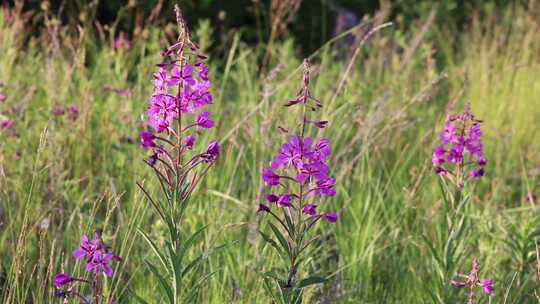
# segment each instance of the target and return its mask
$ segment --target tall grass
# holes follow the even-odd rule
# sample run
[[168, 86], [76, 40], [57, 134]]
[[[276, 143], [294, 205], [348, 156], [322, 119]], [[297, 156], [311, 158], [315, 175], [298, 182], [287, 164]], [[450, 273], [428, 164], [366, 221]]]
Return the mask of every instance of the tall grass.
[[[423, 19], [411, 28], [401, 28], [398, 23], [377, 33], [361, 47], [349, 74], [344, 76], [352, 56], [330, 43], [313, 56], [314, 72], [312, 92], [323, 101], [322, 115], [333, 122], [325, 132], [333, 141], [334, 174], [339, 181], [334, 206], [341, 206], [339, 224], [325, 231], [318, 258], [312, 266], [332, 276], [325, 286], [310, 289], [307, 295], [312, 303], [430, 303], [438, 287], [424, 238], [435, 238], [441, 228], [438, 215], [442, 207], [437, 178], [430, 163], [431, 149], [444, 118], [470, 101], [476, 116], [484, 120], [487, 176], [479, 182], [467, 215], [471, 222], [465, 244], [466, 262], [458, 269], [467, 273], [472, 257], [479, 257], [483, 272], [496, 280], [494, 303], [534, 303], [537, 286], [535, 245], [540, 214], [534, 194], [539, 195], [540, 149], [540, 39], [538, 9], [516, 9], [476, 18], [461, 35], [451, 35], [446, 28], [431, 24], [408, 60], [402, 61], [409, 42], [422, 31]], [[124, 258], [113, 281], [107, 283], [106, 295], [123, 303], [135, 303], [137, 297], [156, 303], [156, 287], [143, 263], [153, 257], [135, 230], [140, 226], [160, 243], [165, 227], [147, 207], [134, 182], [148, 178], [137, 142], [153, 70], [161, 48], [166, 45], [157, 28], [147, 28], [130, 51], [114, 51], [85, 27], [77, 31], [51, 25], [39, 37], [27, 35], [24, 16], [0, 14], [0, 80], [8, 99], [0, 105], [0, 115], [15, 120], [12, 130], [0, 130], [0, 285], [1, 303], [53, 303], [51, 276], [64, 268], [82, 271], [81, 266], [63, 258], [76, 247], [80, 235], [101, 227], [116, 252]], [[192, 231], [210, 222], [203, 241], [204, 248], [223, 243], [233, 244], [204, 264], [208, 271], [218, 271], [197, 300], [201, 303], [266, 303], [260, 274], [264, 265], [276, 259], [257, 234], [261, 219], [255, 212], [263, 191], [259, 171], [281, 140], [276, 131], [278, 121], [293, 123], [293, 115], [281, 110], [301, 79], [301, 62], [292, 39], [274, 43], [269, 52], [268, 76], [259, 77], [261, 50], [244, 44], [239, 33], [229, 43], [221, 60], [210, 61], [216, 101], [213, 107], [218, 125], [202, 139], [222, 138], [223, 152], [214, 170], [194, 194], [186, 224]], [[81, 111], [76, 121], [50, 114], [53, 105], [77, 105]], [[132, 97], [123, 97], [104, 89], [104, 85], [130, 89]], [[210, 27], [203, 25], [197, 33], [200, 40], [209, 41]], [[342, 77], [345, 85], [337, 92]], [[150, 192], [159, 191], [148, 183]], [[455, 290], [459, 299], [467, 298]]]

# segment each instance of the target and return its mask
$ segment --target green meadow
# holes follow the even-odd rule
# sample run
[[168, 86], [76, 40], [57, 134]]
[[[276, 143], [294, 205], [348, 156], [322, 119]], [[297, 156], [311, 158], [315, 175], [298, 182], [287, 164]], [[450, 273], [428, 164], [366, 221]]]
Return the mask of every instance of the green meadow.
[[[319, 134], [331, 140], [330, 171], [335, 178], [337, 195], [324, 203], [341, 217], [336, 224], [321, 224], [316, 227], [321, 236], [308, 266], [329, 279], [306, 290], [303, 303], [446, 303], [466, 303], [467, 291], [450, 286], [454, 273], [469, 273], [473, 257], [479, 259], [481, 276], [494, 279], [495, 294], [489, 297], [478, 294], [477, 303], [540, 303], [540, 266], [536, 248], [540, 231], [540, 11], [539, 5], [478, 13], [460, 31], [420, 16], [405, 26], [398, 19], [369, 17], [353, 29], [364, 34], [377, 26], [383, 25], [363, 41], [346, 45], [346, 33], [333, 38], [308, 55], [312, 64], [311, 91], [324, 105], [317, 115], [330, 122]], [[104, 239], [124, 261], [114, 264], [115, 275], [105, 281], [103, 303], [162, 303], [158, 284], [144, 262], [157, 259], [137, 230], [142, 229], [160, 246], [165, 242], [166, 228], [135, 183], [140, 182], [152, 193], [159, 192], [159, 184], [143, 161], [150, 154], [139, 146], [139, 133], [152, 89], [152, 76], [161, 60], [160, 51], [169, 45], [173, 21], [167, 26], [149, 25], [140, 32], [129, 49], [112, 49], [115, 28], [100, 33], [88, 22], [76, 28], [62, 25], [50, 18], [40, 32], [31, 31], [27, 16], [14, 10], [0, 11], [0, 91], [7, 99], [0, 103], [0, 118], [14, 123], [0, 131], [0, 303], [63, 303], [54, 297], [53, 276], [61, 270], [83, 276], [84, 266], [71, 257], [82, 235], [101, 228]], [[207, 225], [200, 242], [187, 253], [192, 258], [217, 246], [226, 245], [218, 252], [206, 255], [199, 271], [216, 273], [202, 285], [196, 303], [270, 303], [260, 273], [281, 261], [258, 233], [267, 229], [265, 217], [256, 209], [267, 193], [260, 174], [286, 139], [277, 127], [295, 125], [298, 110], [282, 106], [295, 96], [302, 80], [302, 59], [299, 42], [286, 34], [268, 46], [268, 63], [260, 69], [266, 47], [245, 42], [243, 30], [232, 33], [225, 45], [216, 47], [211, 23], [203, 20], [189, 25], [202, 50], [208, 50], [214, 104], [210, 107], [216, 126], [203, 134], [204, 143], [215, 137], [222, 144], [219, 159], [192, 195], [181, 229], [191, 233]], [[447, 116], [461, 112], [469, 102], [476, 117], [482, 120], [484, 151], [487, 161], [485, 176], [467, 187], [473, 195], [463, 212], [466, 226], [451, 264], [452, 274], [441, 271], [441, 262], [434, 253], [443, 247], [447, 227], [440, 187], [441, 181], [430, 160]], [[77, 115], [55, 115], [51, 110], [58, 105], [78, 107]], [[129, 94], [120, 94], [109, 88], [127, 89]]]

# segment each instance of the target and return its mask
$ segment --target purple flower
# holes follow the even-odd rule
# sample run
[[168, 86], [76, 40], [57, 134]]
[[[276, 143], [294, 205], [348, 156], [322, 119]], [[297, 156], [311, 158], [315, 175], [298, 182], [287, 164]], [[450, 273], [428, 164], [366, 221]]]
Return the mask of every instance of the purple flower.
[[434, 148], [432, 160], [433, 165], [438, 166], [439, 166], [445, 162], [444, 156], [446, 152], [446, 151], [442, 146], [438, 146]]
[[484, 293], [489, 295], [493, 294], [494, 290], [493, 285], [493, 281], [490, 279], [483, 279], [485, 280], [481, 280], [480, 284], [483, 289]]
[[74, 281], [75, 279], [68, 274], [62, 273], [57, 273], [53, 279], [53, 283], [57, 289], [58, 288], [59, 288]]
[[162, 146], [160, 146], [155, 149], [153, 154], [149, 156], [148, 162], [152, 167], [155, 166], [155, 165], [161, 154], [165, 153], [164, 147]]
[[203, 81], [207, 81], [209, 80], [208, 76], [209, 70], [209, 68], [202, 63], [201, 63], [199, 67], [200, 69], [198, 74], [200, 79], [205, 80]]
[[440, 137], [441, 144], [446, 145], [455, 140], [456, 133], [453, 124], [450, 122], [448, 122], [445, 126], [444, 130], [441, 132]]
[[336, 213], [332, 212], [327, 212], [323, 214], [323, 217], [327, 222], [331, 223], [335, 223], [337, 221], [338, 217]]
[[7, 98], [7, 96], [1, 93], [0, 94], [0, 102], [4, 102]]
[[99, 236], [95, 234], [93, 239], [90, 241], [87, 235], [83, 234], [81, 237], [80, 243], [80, 247], [73, 251], [73, 255], [77, 260], [83, 258], [87, 260], [91, 259], [96, 251], [100, 249], [100, 241]]
[[154, 92], [157, 94], [165, 94], [167, 91], [168, 86], [170, 82], [170, 78], [166, 70], [162, 68], [161, 68], [153, 75], [154, 79], [153, 81], [154, 83]]
[[272, 169], [277, 169], [281, 167], [289, 168], [291, 165], [297, 167], [302, 164], [301, 155], [307, 155], [311, 148], [312, 142], [311, 138], [306, 138], [302, 141], [298, 136], [292, 135], [288, 143], [283, 144], [277, 155], [274, 159], [271, 165]]
[[113, 260], [114, 256], [112, 253], [104, 253], [99, 250], [94, 253], [91, 261], [87, 264], [85, 269], [88, 271], [91, 271], [95, 273], [104, 273], [107, 277], [112, 277], [113, 273], [113, 269], [110, 267], [109, 263]]
[[336, 192], [333, 188], [334, 184], [335, 186], [336, 180], [333, 178], [325, 178], [327, 179], [323, 179], [316, 182], [316, 186], [315, 191], [318, 196], [328, 196], [330, 197], [335, 196]]
[[1, 120], [0, 123], [0, 128], [3, 129], [7, 129], [11, 128], [12, 124], [13, 126], [13, 121], [8, 119], [4, 119], [6, 120]]
[[199, 114], [196, 120], [196, 124], [201, 127], [204, 128], [208, 129], [213, 127], [214, 123], [210, 118], [209, 119], [210, 113], [208, 112], [203, 112]]
[[273, 171], [271, 169], [265, 168], [263, 170], [263, 181], [264, 181], [266, 185], [271, 186], [279, 185], [280, 179], [279, 175], [278, 175]]
[[220, 148], [219, 144], [216, 140], [212, 140], [209, 144], [207, 148], [205, 153], [201, 154], [203, 155], [201, 156], [206, 163], [212, 162], [216, 159], [220, 152]]
[[313, 149], [308, 155], [309, 158], [314, 162], [325, 162], [328, 158], [330, 154], [330, 144], [328, 139], [324, 138], [323, 138], [318, 141], [317, 142], [313, 148]]
[[157, 146], [156, 145], [154, 141], [155, 137], [152, 133], [146, 131], [142, 131], [141, 133], [140, 131], [140, 138], [141, 146], [146, 149], [153, 147]]
[[259, 204], [258, 211], [256, 212], [269, 212], [271, 211], [269, 207], [263, 204]]
[[64, 115], [65, 113], [65, 107], [60, 105], [55, 105], [51, 111], [54, 115], [59, 116]]
[[322, 180], [327, 179], [327, 175], [329, 171], [329, 169], [327, 165], [321, 162], [316, 162], [314, 163], [302, 164], [298, 166], [297, 170], [298, 170], [299, 174], [297, 174], [296, 179], [297, 181], [302, 183], [306, 181], [308, 178], [313, 177], [317, 180]]
[[78, 118], [79, 114], [79, 110], [77, 106], [75, 105], [70, 105], [67, 110], [68, 112], [69, 118], [74, 121]]
[[484, 169], [482, 168], [478, 168], [480, 169], [476, 169], [469, 172], [469, 176], [472, 178], [478, 178], [484, 175]]
[[[450, 171], [453, 177], [453, 181], [458, 187], [462, 187], [467, 178], [478, 178], [484, 175], [484, 171], [483, 167], [487, 162], [483, 154], [483, 147], [481, 138], [482, 134], [481, 129], [481, 122], [475, 119], [469, 109], [467, 110], [457, 115], [452, 117], [447, 121], [443, 130], [440, 134], [440, 143], [433, 150], [432, 162], [436, 169], [437, 174], [441, 176], [447, 176]], [[454, 171], [450, 169], [451, 166], [456, 167]], [[454, 176], [455, 172], [459, 176]], [[475, 168], [467, 168], [471, 166]]]
[[188, 135], [184, 140], [184, 146], [188, 149], [192, 149], [193, 146], [195, 141], [195, 137], [192, 135]]
[[116, 50], [130, 50], [132, 46], [131, 42], [127, 38], [124, 32], [121, 31], [118, 36], [114, 39], [113, 44], [113, 49]]
[[316, 121], [314, 122], [313, 122], [316, 127], [322, 129], [326, 127], [328, 123], [328, 121]]
[[273, 194], [268, 194], [266, 198], [266, 200], [270, 203], [274, 203], [278, 202], [279, 198], [277, 195]]
[[319, 206], [312, 204], [306, 204], [303, 209], [302, 212], [307, 215], [314, 216], [317, 214], [316, 209]]
[[160, 94], [158, 95], [153, 95], [150, 99], [150, 105], [148, 110], [149, 124], [154, 128], [156, 132], [160, 133], [166, 130], [172, 121], [177, 115], [176, 108], [176, 104], [175, 100], [173, 96]]
[[290, 200], [291, 200], [289, 195], [283, 194], [284, 195], [280, 195], [277, 202], [277, 205], [281, 207], [290, 207]]
[[435, 169], [436, 173], [440, 176], [446, 176], [447, 172], [446, 170], [440, 167], [436, 167]]

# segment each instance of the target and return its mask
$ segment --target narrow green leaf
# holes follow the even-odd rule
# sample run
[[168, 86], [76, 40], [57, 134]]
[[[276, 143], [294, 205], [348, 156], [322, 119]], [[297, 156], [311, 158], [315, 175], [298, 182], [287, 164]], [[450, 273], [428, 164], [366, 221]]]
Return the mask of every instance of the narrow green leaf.
[[312, 276], [302, 280], [297, 284], [296, 289], [301, 289], [311, 285], [317, 284], [321, 284], [326, 282], [327, 280], [326, 278], [318, 276]]
[[283, 257], [283, 252], [282, 250], [276, 242], [267, 235], [261, 231], [259, 231], [259, 232], [263, 238], [265, 242], [269, 243], [271, 246], [275, 248], [280, 256]]
[[289, 245], [285, 238], [279, 230], [279, 229], [269, 222], [268, 224], [269, 224], [273, 232], [286, 253], [290, 256], [291, 254], [290, 250]]
[[157, 269], [151, 262], [145, 261], [146, 264], [151, 271], [158, 280], [159, 285], [165, 290], [168, 300], [169, 298], [169, 303], [174, 304], [174, 301], [173, 292], [171, 288], [164, 277], [161, 275]]
[[137, 228], [137, 231], [149, 245], [156, 255], [163, 266], [164, 268], [168, 270], [167, 265], [165, 260], [165, 256], [163, 254], [157, 247], [157, 246], [150, 238], [146, 233], [139, 228]]

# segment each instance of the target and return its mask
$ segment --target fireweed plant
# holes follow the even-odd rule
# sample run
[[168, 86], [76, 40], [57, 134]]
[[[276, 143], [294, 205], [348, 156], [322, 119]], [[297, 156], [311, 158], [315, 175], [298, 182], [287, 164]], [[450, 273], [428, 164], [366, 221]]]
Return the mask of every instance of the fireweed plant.
[[473, 257], [472, 265], [472, 269], [468, 275], [462, 274], [458, 274], [458, 278], [451, 281], [452, 286], [456, 288], [465, 288], [469, 290], [468, 299], [468, 304], [474, 304], [476, 301], [476, 292], [478, 288], [482, 289], [483, 293], [489, 295], [493, 294], [494, 290], [493, 285], [493, 280], [487, 278], [482, 280], [479, 276], [480, 269], [480, 265], [477, 259]]
[[202, 262], [204, 262], [209, 253], [205, 252], [193, 260], [186, 261], [187, 253], [204, 231], [204, 227], [191, 235], [181, 229], [182, 220], [191, 195], [196, 186], [214, 163], [220, 151], [219, 143], [215, 140], [210, 141], [201, 152], [195, 152], [200, 134], [206, 129], [212, 128], [214, 124], [209, 113], [202, 109], [213, 102], [212, 95], [209, 90], [211, 84], [208, 78], [208, 69], [204, 62], [205, 56], [200, 54], [198, 46], [191, 39], [179, 7], [175, 5], [176, 17], [180, 32], [178, 41], [162, 53], [163, 60], [153, 78], [154, 91], [150, 98], [146, 117], [150, 129], [140, 132], [140, 141], [143, 148], [152, 151], [146, 163], [153, 172], [160, 185], [161, 197], [153, 197], [142, 184], [138, 184], [159, 217], [166, 225], [168, 232], [164, 246], [160, 247], [148, 234], [141, 230], [138, 231], [146, 241], [159, 261], [159, 265], [146, 261], [150, 270], [156, 277], [160, 290], [165, 295], [156, 299], [160, 303], [193, 303], [197, 297], [199, 288], [212, 274], [198, 274]]
[[[481, 121], [476, 119], [468, 106], [463, 112], [448, 119], [445, 124], [444, 128], [440, 134], [439, 143], [433, 150], [432, 162], [435, 168], [435, 172], [440, 176], [439, 182], [443, 200], [443, 212], [439, 213], [442, 218], [439, 222], [440, 226], [437, 230], [437, 239], [433, 241], [425, 239], [434, 263], [434, 269], [439, 279], [440, 290], [433, 294], [438, 302], [451, 303], [456, 302], [449, 283], [454, 276], [458, 267], [462, 262], [465, 251], [464, 239], [466, 238], [468, 218], [467, 213], [468, 203], [474, 189], [474, 183], [484, 175], [484, 167], [487, 162], [483, 153]], [[491, 294], [492, 290], [487, 294]]]
[[[103, 298], [103, 283], [106, 277], [111, 278], [114, 273], [111, 265], [113, 261], [117, 262], [122, 261], [120, 257], [112, 253], [109, 247], [103, 242], [100, 231], [96, 231], [93, 235], [93, 239], [91, 241], [87, 235], [82, 235], [80, 243], [80, 247], [73, 251], [73, 257], [78, 260], [82, 260], [85, 264], [85, 271], [89, 274], [89, 278], [82, 278], [73, 276], [63, 272], [56, 274], [53, 279], [53, 283], [56, 288], [55, 293], [55, 297], [64, 298], [66, 304], [69, 298], [78, 298], [81, 303], [88, 304], [92, 303], [97, 304], [101, 303]], [[87, 285], [91, 290], [91, 296], [87, 297], [80, 293], [79, 289], [75, 288], [77, 284]]]
[[313, 97], [309, 90], [309, 66], [308, 61], [304, 59], [304, 68], [303, 83], [295, 99], [288, 102], [285, 106], [290, 107], [301, 107], [302, 116], [299, 123], [300, 127], [297, 133], [290, 132], [284, 128], [279, 129], [289, 135], [288, 141], [282, 145], [269, 167], [263, 168], [262, 173], [262, 178], [266, 186], [270, 188], [271, 193], [266, 196], [266, 203], [259, 204], [258, 212], [263, 213], [270, 217], [268, 223], [273, 237], [261, 231], [262, 238], [275, 249], [282, 261], [282, 266], [267, 272], [263, 275], [265, 288], [274, 303], [302, 303], [303, 287], [324, 282], [325, 278], [310, 273], [305, 264], [310, 260], [312, 244], [318, 239], [320, 235], [313, 235], [315, 225], [321, 220], [331, 223], [337, 222], [337, 213], [320, 211], [323, 200], [336, 194], [334, 187], [336, 180], [329, 175], [330, 171], [327, 161], [330, 155], [330, 143], [328, 139], [322, 138], [314, 140], [306, 135], [309, 127], [325, 128], [328, 122], [324, 121], [311, 120], [310, 113], [315, 111], [322, 106], [319, 100]]

